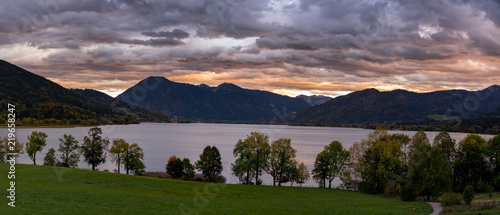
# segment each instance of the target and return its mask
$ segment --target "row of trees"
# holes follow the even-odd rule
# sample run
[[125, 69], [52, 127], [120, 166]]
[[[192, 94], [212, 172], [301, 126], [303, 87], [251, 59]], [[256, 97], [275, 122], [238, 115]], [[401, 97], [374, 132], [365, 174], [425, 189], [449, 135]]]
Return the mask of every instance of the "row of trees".
[[370, 193], [381, 193], [394, 196], [400, 194], [403, 200], [412, 200], [419, 196], [429, 199], [435, 199], [445, 192], [462, 192], [466, 186], [472, 186], [476, 192], [490, 192], [495, 189], [500, 191], [500, 134], [486, 142], [480, 135], [469, 134], [457, 144], [447, 132], [442, 132], [437, 135], [431, 144], [425, 132], [419, 131], [412, 137], [402, 134], [388, 134], [386, 129], [379, 127], [360, 143], [356, 143], [348, 150], [344, 149], [341, 143], [335, 140], [317, 155], [313, 171], [313, 177], [321, 187], [326, 187], [326, 180], [330, 189], [333, 178], [339, 177], [343, 181], [342, 188], [356, 190]]
[[296, 182], [301, 185], [305, 183], [310, 177], [306, 167], [303, 163], [298, 164], [298, 161], [295, 159], [296, 155], [296, 151], [291, 145], [291, 140], [287, 138], [283, 138], [273, 141], [271, 145], [269, 145], [269, 137], [261, 132], [251, 132], [246, 139], [238, 141], [233, 150], [233, 155], [237, 158], [231, 167], [232, 173], [239, 178], [240, 182], [244, 184], [253, 184], [252, 179], [255, 178], [255, 184], [259, 185], [263, 182], [259, 178], [265, 171], [273, 177], [273, 186], [280, 186], [284, 183], [290, 182], [292, 183]]
[[[90, 129], [87, 136], [84, 137], [82, 145], [78, 145], [79, 142], [71, 135], [64, 134], [62, 138], [59, 138], [60, 143], [58, 151], [60, 152], [58, 160], [55, 148], [50, 148], [44, 159], [44, 165], [53, 166], [69, 167], [76, 168], [80, 160], [82, 154], [85, 162], [95, 170], [97, 166], [105, 162], [109, 152], [113, 162], [117, 163], [118, 173], [120, 173], [120, 167], [123, 165], [128, 175], [130, 170], [135, 174], [145, 174], [144, 155], [143, 150], [139, 147], [137, 143], [129, 144], [123, 139], [115, 139], [110, 149], [108, 150], [110, 142], [108, 138], [102, 137], [102, 132], [101, 128], [96, 127]], [[47, 134], [43, 132], [33, 131], [28, 137], [28, 142], [25, 143], [25, 151], [36, 166], [36, 155], [41, 152], [46, 145]], [[4, 163], [7, 158], [7, 152], [11, 152], [24, 153], [22, 143], [16, 142], [15, 148], [9, 148], [6, 137], [3, 141], [0, 141], [0, 161]], [[9, 149], [15, 149], [13, 151]]]
[[203, 176], [210, 182], [218, 182], [217, 179], [220, 175], [223, 169], [220, 152], [215, 146], [206, 146], [201, 155], [199, 160], [195, 162], [195, 165], [191, 164], [190, 160], [187, 158], [181, 159], [175, 156], [171, 156], [166, 166], [166, 172], [174, 179], [182, 178], [185, 180], [191, 180], [194, 178], [195, 172], [194, 173], [195, 168], [202, 172]]

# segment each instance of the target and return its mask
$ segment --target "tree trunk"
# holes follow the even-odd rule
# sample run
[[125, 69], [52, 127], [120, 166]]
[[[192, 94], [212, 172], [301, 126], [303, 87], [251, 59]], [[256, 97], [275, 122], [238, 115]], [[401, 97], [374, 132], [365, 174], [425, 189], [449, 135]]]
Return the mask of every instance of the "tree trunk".
[[93, 163], [92, 165], [92, 170], [95, 171], [95, 167], [96, 167]]
[[35, 166], [36, 164], [36, 153], [35, 151], [33, 159], [34, 163]]
[[278, 186], [281, 186], [282, 176], [282, 172], [279, 173], [278, 182]]
[[256, 180], [255, 185], [258, 185], [259, 169], [258, 171], [259, 168], [257, 166], [256, 171]]
[[117, 164], [118, 166], [118, 173], [120, 173], [120, 164], [121, 160], [120, 159], [120, 155], [118, 154]]
[[250, 181], [249, 176], [249, 170], [247, 170], [246, 183], [248, 186], [249, 184], [249, 179]]
[[276, 186], [276, 179], [277, 178], [273, 177], [273, 186]]
[[329, 188], [328, 186], [329, 190], [331, 188], [331, 184], [332, 180], [329, 179]]

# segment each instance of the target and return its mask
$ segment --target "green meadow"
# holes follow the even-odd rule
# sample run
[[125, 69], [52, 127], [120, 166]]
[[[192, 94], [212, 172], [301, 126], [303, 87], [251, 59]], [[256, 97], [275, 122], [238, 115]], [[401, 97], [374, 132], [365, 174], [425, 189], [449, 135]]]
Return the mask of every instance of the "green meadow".
[[428, 214], [432, 212], [432, 208], [424, 202], [408, 202], [355, 192], [342, 190], [312, 188], [257, 186], [208, 183], [126, 175], [120, 174], [77, 169], [16, 164], [16, 191], [15, 208], [8, 206], [9, 199], [7, 198], [10, 181], [7, 177], [9, 164], [0, 164], [0, 173], [5, 176], [0, 177], [0, 187], [4, 196], [1, 201], [0, 214], [177, 214], [357, 214]]

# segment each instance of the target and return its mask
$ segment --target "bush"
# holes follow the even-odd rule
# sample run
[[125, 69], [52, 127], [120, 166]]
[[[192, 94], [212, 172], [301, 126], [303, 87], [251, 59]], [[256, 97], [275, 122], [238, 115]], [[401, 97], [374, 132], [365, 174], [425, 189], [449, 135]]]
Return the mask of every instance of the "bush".
[[493, 180], [493, 184], [495, 188], [495, 189], [500, 191], [500, 175], [499, 175]]
[[226, 178], [224, 176], [220, 175], [218, 175], [217, 177], [216, 175], [215, 183], [226, 183]]
[[443, 206], [447, 206], [460, 205], [463, 198], [461, 197], [463, 196], [458, 193], [446, 193], [441, 196], [441, 203]]
[[406, 201], [415, 201], [417, 196], [416, 195], [413, 189], [409, 186], [404, 186], [401, 191], [401, 200]]
[[474, 197], [474, 191], [472, 186], [470, 185], [468, 185], [464, 190], [463, 194], [463, 198], [464, 202], [468, 205], [471, 205], [472, 201]]
[[477, 183], [475, 191], [479, 193], [482, 193], [493, 192], [489, 190], [493, 190], [493, 187], [488, 183], [486, 183], [481, 180]]

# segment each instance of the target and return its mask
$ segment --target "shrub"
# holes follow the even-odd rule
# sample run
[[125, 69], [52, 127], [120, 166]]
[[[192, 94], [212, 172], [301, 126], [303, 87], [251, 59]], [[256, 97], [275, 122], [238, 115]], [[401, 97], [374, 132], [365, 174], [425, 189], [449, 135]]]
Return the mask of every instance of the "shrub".
[[218, 175], [217, 177], [216, 175], [215, 183], [226, 183], [226, 178], [224, 176], [220, 175]]
[[496, 190], [500, 190], [500, 175], [499, 175], [493, 180], [493, 184], [496, 189]]
[[477, 183], [475, 191], [479, 193], [486, 193], [493, 189], [491, 185], [488, 183], [486, 183], [481, 180]]
[[458, 193], [446, 193], [441, 196], [441, 203], [443, 206], [447, 206], [460, 205], [463, 198], [461, 197], [463, 196]]
[[474, 197], [474, 191], [472, 186], [471, 185], [467, 185], [469, 186], [465, 187], [463, 194], [463, 198], [464, 202], [468, 205], [471, 205], [472, 201]]
[[183, 163], [181, 159], [175, 156], [171, 156], [166, 166], [166, 171], [168, 175], [174, 179], [180, 178], [183, 177], [184, 174]]
[[404, 201], [415, 201], [417, 196], [416, 195], [413, 189], [409, 186], [404, 186], [401, 191], [401, 199]]

